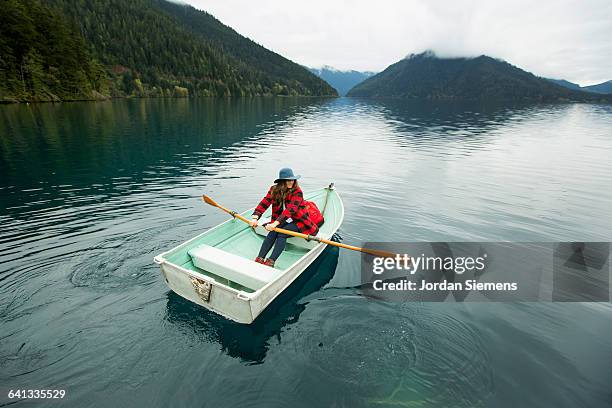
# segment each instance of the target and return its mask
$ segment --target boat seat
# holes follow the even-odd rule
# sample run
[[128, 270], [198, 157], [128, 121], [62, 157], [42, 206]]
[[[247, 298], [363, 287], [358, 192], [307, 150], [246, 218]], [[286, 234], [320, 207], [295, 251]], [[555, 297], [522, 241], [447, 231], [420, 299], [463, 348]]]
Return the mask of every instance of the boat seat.
[[[295, 246], [309, 250], [315, 247], [319, 242], [312, 240], [307, 242], [305, 239], [296, 237], [290, 237], [287, 239], [287, 243]], [[267, 236], [268, 232], [263, 225], [263, 224], [271, 222], [271, 217], [261, 217], [259, 221], [258, 226], [255, 228], [255, 232], [259, 235], [263, 236]]]
[[202, 245], [188, 251], [194, 265], [199, 268], [254, 290], [259, 289], [280, 275], [283, 271], [253, 261], [208, 245]]

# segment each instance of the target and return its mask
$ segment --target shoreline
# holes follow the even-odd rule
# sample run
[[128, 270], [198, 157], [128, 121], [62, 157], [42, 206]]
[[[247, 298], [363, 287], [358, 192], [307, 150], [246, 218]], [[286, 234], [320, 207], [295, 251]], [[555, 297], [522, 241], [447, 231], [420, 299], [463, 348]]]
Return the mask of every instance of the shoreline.
[[577, 104], [608, 105], [612, 104], [612, 93], [609, 100], [605, 98], [591, 101], [579, 100], [567, 100], [567, 99], [551, 101], [539, 100], [507, 100], [487, 99], [483, 100], [473, 99], [449, 99], [441, 98], [437, 99], [423, 98], [383, 97], [344, 96], [334, 95], [262, 95], [240, 96], [118, 96], [102, 98], [59, 100], [0, 100], [0, 105], [41, 104], [46, 104], [82, 102], [105, 102], [115, 100], [144, 99], [219, 99], [227, 100], [238, 99], [270, 98], [319, 99], [335, 99], [346, 98], [360, 100], [381, 101], [388, 100], [413, 102], [452, 104], [461, 103], [475, 104], [473, 103], [510, 106], [521, 105], [558, 105]]
[[330, 95], [321, 96], [309, 95], [256, 95], [252, 96], [209, 96], [175, 97], [171, 96], [167, 97], [131, 96], [125, 96], [102, 98], [81, 99], [59, 100], [36, 100], [32, 101], [6, 100], [0, 100], [0, 105], [40, 104], [59, 103], [86, 102], [105, 102], [115, 100], [142, 99], [199, 99], [203, 98], [210, 99], [222, 99], [227, 100], [231, 99], [260, 98], [306, 98], [310, 99], [325, 98], [340, 98], [340, 96]]

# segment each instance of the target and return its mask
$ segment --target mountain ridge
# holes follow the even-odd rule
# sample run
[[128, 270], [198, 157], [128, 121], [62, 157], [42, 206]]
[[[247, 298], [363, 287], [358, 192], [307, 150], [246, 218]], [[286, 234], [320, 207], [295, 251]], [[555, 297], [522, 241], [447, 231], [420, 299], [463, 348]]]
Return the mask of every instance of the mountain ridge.
[[413, 54], [389, 66], [380, 73], [367, 79], [350, 90], [346, 96], [381, 98], [385, 97], [442, 100], [488, 100], [511, 101], [553, 102], [573, 101], [609, 102], [610, 98], [605, 95], [567, 89], [519, 68], [505, 61], [488, 56], [439, 58], [431, 50], [418, 54]]
[[597, 84], [585, 86], [581, 86], [578, 84], [562, 79], [557, 79], [545, 78], [547, 80], [570, 89], [578, 90], [597, 93], [608, 94], [612, 94], [612, 80], [610, 80]]
[[602, 93], [607, 94], [612, 94], [612, 80], [609, 80], [602, 83], [582, 87], [582, 89], [587, 89], [592, 92]]

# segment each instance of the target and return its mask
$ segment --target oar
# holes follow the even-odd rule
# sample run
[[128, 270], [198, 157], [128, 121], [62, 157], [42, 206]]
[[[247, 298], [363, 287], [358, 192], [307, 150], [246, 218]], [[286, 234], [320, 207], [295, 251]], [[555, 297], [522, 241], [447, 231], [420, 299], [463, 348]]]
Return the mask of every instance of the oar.
[[[309, 240], [313, 240], [334, 246], [366, 253], [377, 257], [392, 258], [397, 256], [397, 254], [385, 251], [359, 247], [328, 240], [319, 237], [296, 232], [277, 227], [272, 229], [279, 233], [281, 233]], [[203, 200], [210, 205], [218, 208], [236, 218], [237, 218], [250, 225], [251, 224], [249, 220], [237, 213], [222, 206], [216, 202], [210, 197], [206, 195], [203, 195]]]

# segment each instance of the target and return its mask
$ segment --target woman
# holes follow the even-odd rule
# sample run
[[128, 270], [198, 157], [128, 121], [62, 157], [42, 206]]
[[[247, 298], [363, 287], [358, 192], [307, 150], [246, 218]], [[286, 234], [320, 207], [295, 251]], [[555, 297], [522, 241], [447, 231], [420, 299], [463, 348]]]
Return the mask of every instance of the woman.
[[[274, 181], [275, 185], [271, 186], [268, 192], [256, 208], [252, 216], [251, 224], [254, 229], [258, 224], [258, 220], [268, 207], [272, 204], [272, 222], [264, 225], [268, 233], [254, 262], [273, 267], [276, 261], [284, 249], [288, 235], [271, 231], [277, 227], [310, 235], [316, 235], [323, 220], [314, 203], [304, 200], [302, 191], [297, 182], [300, 176], [295, 176], [291, 168], [282, 168], [279, 172], [279, 177]], [[265, 258], [272, 247], [274, 248], [269, 258]]]

